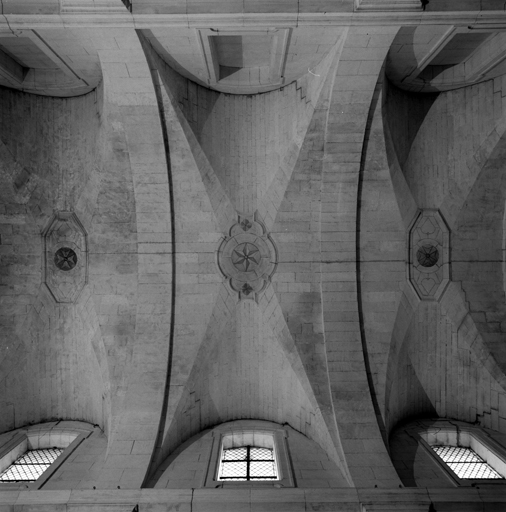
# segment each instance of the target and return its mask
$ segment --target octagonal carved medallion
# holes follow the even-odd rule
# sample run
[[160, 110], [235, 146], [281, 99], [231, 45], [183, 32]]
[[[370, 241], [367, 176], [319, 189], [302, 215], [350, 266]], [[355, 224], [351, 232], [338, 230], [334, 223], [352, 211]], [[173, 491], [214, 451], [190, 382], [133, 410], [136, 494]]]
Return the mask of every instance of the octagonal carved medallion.
[[419, 212], [412, 224], [409, 234], [409, 279], [421, 300], [439, 300], [450, 281], [450, 267], [449, 254], [450, 232], [444, 220], [439, 211], [427, 209]]
[[57, 303], [72, 303], [76, 301], [87, 281], [87, 233], [74, 212], [56, 212], [51, 219], [43, 233], [44, 241], [44, 282]]
[[238, 221], [231, 228], [227, 237], [222, 241], [218, 250], [218, 265], [222, 274], [226, 277], [231, 289], [238, 293], [241, 299], [247, 298], [256, 300], [258, 296], [265, 288], [276, 270], [277, 262], [277, 251], [273, 241], [260, 221], [254, 217], [239, 216]]

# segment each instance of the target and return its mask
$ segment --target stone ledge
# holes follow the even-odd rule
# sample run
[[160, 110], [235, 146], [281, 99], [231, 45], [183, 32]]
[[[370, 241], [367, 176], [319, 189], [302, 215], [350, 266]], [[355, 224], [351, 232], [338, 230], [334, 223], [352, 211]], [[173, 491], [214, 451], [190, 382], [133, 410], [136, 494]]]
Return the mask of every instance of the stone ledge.
[[131, 510], [138, 504], [140, 512], [144, 510], [170, 510], [189, 511], [194, 503], [199, 502], [199, 508], [203, 510], [227, 510], [231, 507], [235, 510], [245, 510], [257, 509], [279, 511], [280, 503], [288, 503], [293, 507], [308, 510], [359, 511], [362, 504], [367, 511], [382, 510], [400, 511], [413, 510], [427, 510], [431, 502], [438, 508], [438, 504], [455, 507], [466, 504], [466, 511], [481, 510], [484, 503], [506, 504], [506, 493], [503, 488], [499, 489], [442, 489], [394, 489], [346, 488], [329, 490], [325, 489], [252, 489], [231, 490], [227, 489], [157, 489], [125, 490], [19, 491], [0, 492], [0, 509], [4, 512], [18, 511], [20, 506], [29, 506], [31, 511], [48, 510], [48, 506], [54, 506], [54, 510], [102, 511], [112, 509]]

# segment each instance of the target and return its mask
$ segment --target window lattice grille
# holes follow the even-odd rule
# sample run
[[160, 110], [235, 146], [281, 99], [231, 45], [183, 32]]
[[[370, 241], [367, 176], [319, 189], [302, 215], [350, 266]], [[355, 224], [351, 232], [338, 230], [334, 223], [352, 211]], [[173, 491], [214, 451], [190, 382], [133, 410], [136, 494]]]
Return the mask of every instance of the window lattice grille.
[[42, 474], [57, 458], [64, 450], [57, 448], [48, 449], [30, 450], [21, 456], [2, 473], [0, 475], [0, 482], [29, 482], [36, 481]]
[[470, 448], [447, 446], [431, 446], [436, 453], [450, 468], [460, 479], [502, 479], [503, 477], [498, 473], [476, 453]]
[[237, 480], [241, 481], [258, 480], [278, 480], [277, 468], [274, 457], [273, 449], [249, 446], [242, 447], [223, 450], [218, 480]]

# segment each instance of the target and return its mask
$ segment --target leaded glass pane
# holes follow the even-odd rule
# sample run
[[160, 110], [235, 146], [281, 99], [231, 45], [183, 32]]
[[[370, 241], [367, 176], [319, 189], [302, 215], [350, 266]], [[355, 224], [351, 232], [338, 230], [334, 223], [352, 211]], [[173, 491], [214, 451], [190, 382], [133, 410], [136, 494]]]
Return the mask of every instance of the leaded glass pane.
[[485, 462], [481, 463], [469, 463], [449, 463], [450, 468], [456, 473], [459, 478], [466, 479], [498, 479], [502, 478], [498, 473]]
[[498, 473], [476, 453], [470, 448], [447, 446], [433, 446], [432, 448], [438, 455], [456, 474], [459, 478], [466, 479], [502, 479], [503, 477]]
[[233, 477], [246, 479], [247, 475], [247, 461], [241, 462], [227, 462], [223, 461], [221, 469], [221, 478], [228, 478]]
[[247, 449], [246, 447], [242, 447], [240, 448], [228, 449], [224, 450], [223, 456], [223, 460], [246, 460], [247, 453]]
[[49, 449], [31, 450], [25, 453], [25, 454], [15, 461], [15, 464], [52, 464], [56, 459], [63, 451], [63, 449], [53, 448]]
[[25, 464], [23, 465], [13, 465], [8, 468], [0, 477], [0, 481], [8, 482], [27, 481], [36, 481], [42, 474], [50, 465], [48, 464], [37, 464], [35, 465]]
[[266, 478], [276, 479], [277, 474], [276, 473], [275, 465], [273, 461], [250, 461], [250, 475], [253, 479], [253, 477], [261, 477]]
[[250, 456], [251, 460], [273, 460], [273, 452], [272, 450], [267, 448], [263, 448], [251, 447], [250, 452]]
[[461, 447], [447, 446], [434, 446], [433, 448], [436, 452], [446, 463], [455, 462], [482, 462], [482, 460], [475, 452], [470, 449]]
[[0, 482], [36, 481], [42, 474], [57, 458], [63, 451], [63, 449], [53, 448], [52, 449], [32, 450], [28, 451], [20, 457], [0, 475]]

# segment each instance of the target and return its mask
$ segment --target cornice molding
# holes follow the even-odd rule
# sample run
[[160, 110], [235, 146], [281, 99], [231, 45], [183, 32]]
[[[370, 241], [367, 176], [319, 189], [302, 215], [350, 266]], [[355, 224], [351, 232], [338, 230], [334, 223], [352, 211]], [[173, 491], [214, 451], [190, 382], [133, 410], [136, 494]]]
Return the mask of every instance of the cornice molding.
[[394, 12], [390, 11], [378, 12], [364, 12], [349, 13], [300, 13], [202, 14], [132, 14], [126, 13], [90, 14], [86, 13], [74, 14], [45, 15], [37, 14], [7, 14], [0, 17], [0, 30], [12, 31], [30, 28], [49, 29], [85, 27], [96, 28], [107, 27], [140, 29], [158, 27], [182, 27], [191, 28], [224, 27], [283, 27], [318, 26], [378, 26], [449, 25], [491, 29], [499, 31], [506, 30], [506, 11], [429, 12]]

